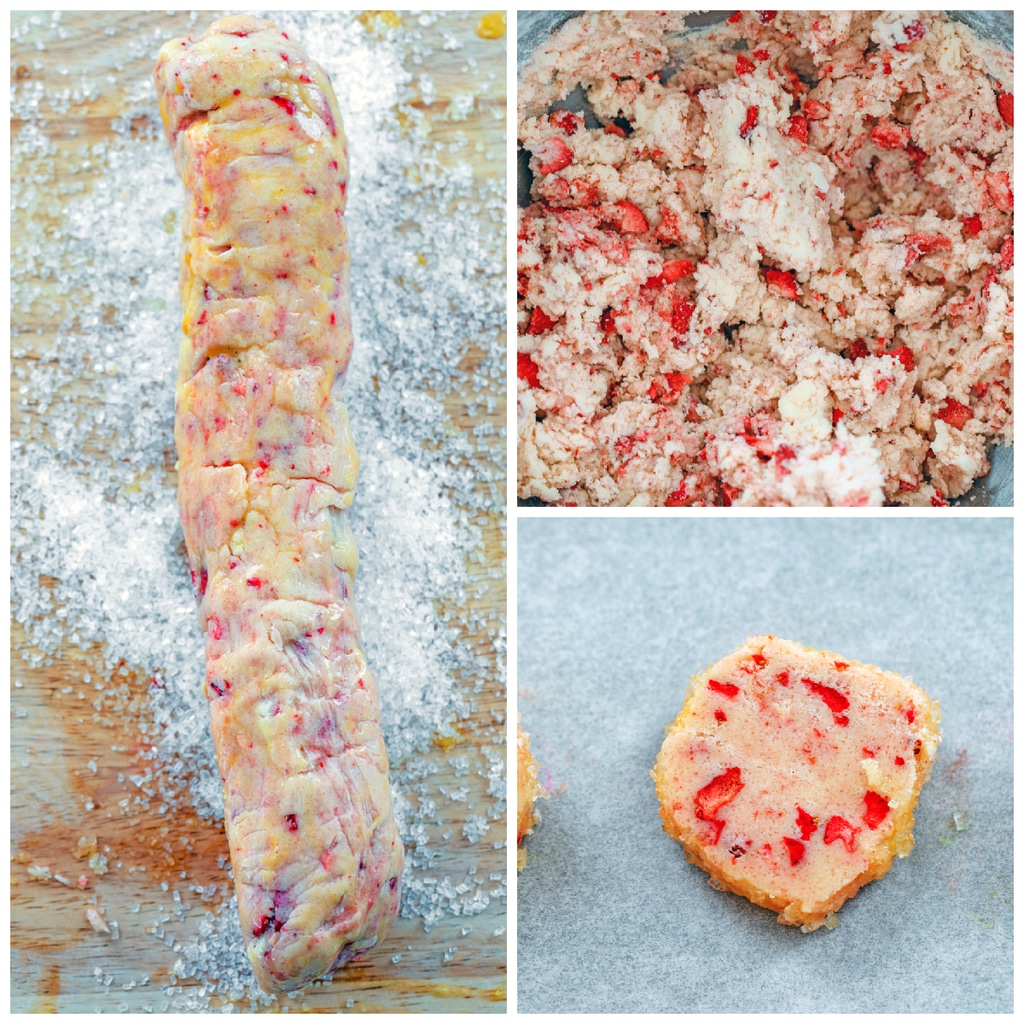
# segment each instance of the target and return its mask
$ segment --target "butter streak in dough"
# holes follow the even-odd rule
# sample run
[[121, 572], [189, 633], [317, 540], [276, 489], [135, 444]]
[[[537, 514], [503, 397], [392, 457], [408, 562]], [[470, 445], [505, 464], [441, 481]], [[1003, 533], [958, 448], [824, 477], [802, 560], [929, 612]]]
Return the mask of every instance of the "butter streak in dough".
[[358, 458], [339, 388], [352, 350], [348, 294], [349, 258], [344, 220], [347, 167], [345, 140], [332, 86], [320, 67], [270, 22], [237, 15], [217, 21], [200, 38], [170, 41], [161, 51], [155, 73], [162, 115], [186, 194], [181, 279], [183, 330], [176, 403], [180, 511], [207, 649], [206, 690], [225, 797], [225, 817], [246, 949], [259, 985], [272, 993], [294, 990], [366, 951], [383, 937], [398, 911], [404, 853], [395, 824], [374, 679], [364, 660], [352, 590], [358, 555], [346, 519], [356, 483]]

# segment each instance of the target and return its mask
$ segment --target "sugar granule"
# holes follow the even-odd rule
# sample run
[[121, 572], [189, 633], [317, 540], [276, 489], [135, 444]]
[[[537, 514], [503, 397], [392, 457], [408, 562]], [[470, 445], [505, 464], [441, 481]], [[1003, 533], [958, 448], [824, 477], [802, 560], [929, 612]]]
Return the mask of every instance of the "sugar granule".
[[[173, 478], [173, 399], [180, 325], [177, 283], [182, 192], [159, 126], [149, 68], [163, 40], [202, 28], [217, 15], [158, 21], [156, 31], [141, 33], [127, 15], [103, 35], [124, 34], [129, 63], [66, 76], [52, 61], [76, 37], [68, 16], [29, 13], [12, 20], [12, 163], [12, 616], [25, 631], [21, 654], [32, 667], [48, 666], [70, 648], [99, 652], [106, 669], [96, 684], [96, 710], [113, 717], [139, 698], [132, 681], [150, 680], [150, 698], [139, 731], [161, 737], [149, 753], [166, 792], [152, 791], [152, 775], [133, 776], [134, 787], [172, 812], [185, 801], [205, 816], [222, 816], [222, 799], [202, 693], [204, 647], [185, 567]], [[474, 179], [461, 126], [468, 115], [503, 102], [504, 66], [478, 71], [476, 93], [460, 92], [443, 116], [426, 112], [436, 86], [420, 65], [476, 24], [469, 15], [448, 18], [446, 32], [431, 34], [439, 15], [421, 15], [415, 25], [373, 34], [351, 15], [283, 12], [265, 15], [305, 44], [334, 80], [350, 141], [351, 177], [347, 216], [352, 248], [352, 296], [356, 349], [344, 391], [363, 463], [351, 522], [361, 550], [357, 594], [367, 655], [380, 683], [382, 720], [409, 858], [402, 911], [431, 927], [447, 915], [468, 916], [505, 901], [504, 888], [459, 860], [445, 872], [444, 806], [466, 808], [481, 835], [504, 816], [501, 758], [462, 755], [454, 775], [474, 770], [487, 781], [490, 803], [446, 799], [453, 767], [441, 774], [421, 756], [457, 725], [502, 745], [504, 715], [480, 714], [476, 694], [504, 694], [504, 621], [479, 598], [503, 590], [504, 567], [491, 561], [504, 532], [504, 178]], [[199, 919], [198, 934], [162, 937], [178, 957], [168, 994], [174, 1009], [203, 1010], [237, 998], [272, 1005], [253, 984], [238, 933], [233, 897]], [[83, 120], [115, 81], [122, 97], [103, 141], [87, 143]], [[480, 863], [503, 869], [504, 857], [473, 848]], [[431, 138], [430, 118], [458, 122]]]

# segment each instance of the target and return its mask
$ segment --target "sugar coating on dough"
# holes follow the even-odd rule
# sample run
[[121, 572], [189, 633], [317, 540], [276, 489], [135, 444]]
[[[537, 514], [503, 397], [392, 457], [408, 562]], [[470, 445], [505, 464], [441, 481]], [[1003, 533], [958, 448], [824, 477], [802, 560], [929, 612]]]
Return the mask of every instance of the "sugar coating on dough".
[[[538, 779], [539, 765], [531, 752], [529, 735], [522, 730], [521, 722], [517, 723], [517, 845], [521, 845], [524, 836], [530, 832], [537, 819], [534, 809], [536, 798], [547, 795]], [[519, 869], [525, 865], [525, 851], [519, 850]]]
[[913, 847], [913, 814], [921, 788], [929, 776], [940, 742], [940, 708], [922, 689], [900, 675], [770, 636], [757, 636], [692, 680], [682, 712], [669, 728], [653, 772], [665, 830], [683, 845], [690, 860], [709, 873], [711, 884], [778, 912], [778, 921], [814, 931], [865, 884], [886, 874], [895, 856], [906, 856]]
[[[709, 31], [685, 34], [684, 12], [591, 13], [573, 19], [536, 51], [520, 77], [519, 139], [532, 171], [532, 203], [520, 211], [518, 235], [518, 495], [566, 505], [944, 505], [988, 470], [987, 446], [1012, 440], [1012, 64], [941, 13], [748, 12]], [[564, 100], [578, 84], [584, 89], [592, 111]]]

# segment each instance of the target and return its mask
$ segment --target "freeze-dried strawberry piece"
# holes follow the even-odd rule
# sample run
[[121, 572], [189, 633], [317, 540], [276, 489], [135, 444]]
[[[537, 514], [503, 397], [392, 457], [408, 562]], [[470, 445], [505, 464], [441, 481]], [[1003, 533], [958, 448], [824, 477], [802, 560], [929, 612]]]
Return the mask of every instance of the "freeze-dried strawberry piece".
[[738, 75], [745, 75], [755, 70], [755, 64], [748, 58], [742, 54], [738, 54], [736, 59], [735, 72]]
[[783, 842], [788, 852], [791, 866], [795, 866], [803, 860], [805, 852], [805, 847], [803, 842], [789, 837], [783, 837]]
[[769, 60], [771, 56], [770, 50], [761, 48], [754, 51], [752, 55], [758, 62], [763, 62]]
[[[676, 490], [667, 496], [665, 502], [665, 507], [681, 507], [686, 505], [689, 499], [686, 486], [685, 479], [681, 479], [679, 484]], [[725, 712], [716, 712], [716, 721], [722, 722], [726, 720]]]
[[618, 223], [620, 230], [624, 233], [645, 233], [649, 228], [648, 222], [640, 209], [632, 203], [627, 201], [622, 201], [615, 204], [615, 209], [617, 213], [615, 218]]
[[905, 264], [908, 267], [924, 256], [935, 252], [952, 250], [952, 242], [944, 236], [919, 232], [915, 232], [907, 235], [905, 242], [907, 249]]
[[912, 41], [917, 41], [923, 38], [925, 34], [925, 29], [920, 21], [915, 19], [915, 20], [905, 25], [903, 30], [906, 37]]
[[536, 162], [537, 173], [544, 175], [551, 174], [563, 169], [572, 163], [574, 158], [573, 152], [560, 138], [553, 138], [545, 141], [534, 153]]
[[848, 349], [848, 357], [852, 362], [869, 356], [870, 352], [864, 339], [858, 338], [851, 343]]
[[538, 307], [534, 307], [531, 313], [531, 317], [526, 333], [535, 335], [543, 333], [555, 326], [558, 322], [558, 318], [553, 318], [544, 313], [544, 311]]
[[937, 417], [956, 429], [962, 430], [966, 424], [973, 416], [971, 409], [967, 406], [952, 398], [947, 398], [937, 412]]
[[830, 845], [840, 840], [850, 853], [854, 852], [856, 837], [861, 830], [840, 816], [834, 814], [826, 824], [823, 839], [825, 844]]
[[762, 25], [766, 25], [772, 21], [777, 15], [778, 11], [756, 11], [759, 20]]
[[649, 432], [645, 430], [640, 430], [633, 434], [620, 437], [614, 442], [614, 447], [617, 452], [621, 454], [627, 454], [631, 453], [635, 444], [646, 442], [649, 438]]
[[517, 377], [525, 381], [530, 387], [534, 388], [539, 387], [539, 369], [528, 353], [517, 353]]
[[844, 727], [850, 723], [846, 715], [840, 714], [850, 708], [850, 702], [847, 697], [834, 688], [816, 682], [808, 678], [803, 678], [802, 682], [817, 696], [822, 700], [833, 714], [834, 720], [837, 724]]
[[796, 459], [797, 455], [796, 451], [790, 446], [785, 444], [780, 444], [776, 449], [774, 455], [776, 467], [776, 475], [778, 479], [790, 474], [791, 470], [788, 463]]
[[1013, 235], [1008, 235], [1004, 240], [1000, 249], [1000, 260], [1001, 266], [1004, 271], [1008, 270], [1013, 266], [1014, 256], [1014, 242]]
[[870, 135], [871, 139], [878, 147], [888, 149], [903, 149], [910, 140], [910, 131], [906, 126], [882, 119], [871, 130]]
[[687, 332], [693, 314], [696, 308], [694, 303], [678, 295], [673, 295], [673, 305], [671, 317], [671, 326], [677, 333], [682, 334]]
[[669, 260], [664, 263], [662, 267], [661, 276], [665, 283], [672, 283], [684, 277], [692, 275], [695, 269], [694, 265], [689, 259], [680, 259], [676, 260]]
[[1009, 175], [1007, 171], [985, 173], [985, 179], [986, 189], [992, 202], [1001, 212], [1008, 213], [1012, 212], [1014, 207], [1013, 193], [1010, 187]]
[[817, 819], [798, 806], [797, 806], [796, 822], [801, 833], [801, 840], [808, 841], [817, 830], [818, 826]]
[[1004, 121], [1008, 126], [1013, 127], [1013, 93], [1002, 93], [997, 98], [997, 107], [1000, 114]]
[[604, 133], [618, 136], [622, 138], [626, 138], [627, 134], [624, 128], [613, 122], [604, 125]]
[[887, 816], [890, 809], [888, 799], [873, 791], [866, 791], [864, 797], [866, 809], [861, 818], [870, 829], [875, 830]]
[[779, 270], [771, 268], [763, 268], [764, 274], [768, 290], [784, 298], [796, 300], [799, 296], [799, 290], [792, 272]]
[[716, 817], [717, 812], [726, 804], [732, 801], [744, 787], [741, 777], [740, 767], [731, 767], [724, 773], [718, 776], [696, 793], [694, 799], [694, 810], [696, 817], [700, 820], [709, 822], [717, 828], [714, 840], [710, 845], [716, 845], [726, 822]]
[[615, 313], [610, 307], [603, 310], [600, 320], [600, 327], [603, 333], [615, 333], [617, 329], [615, 323]]
[[759, 107], [755, 105], [748, 106], [745, 119], [740, 129], [739, 133], [742, 140], [748, 138], [757, 124], [759, 112]]
[[554, 126], [559, 128], [568, 136], [572, 136], [583, 123], [583, 119], [567, 110], [559, 110], [552, 112], [549, 116], [549, 122]]
[[734, 684], [728, 683], [723, 683], [717, 680], [711, 679], [708, 682], [708, 688], [713, 691], [721, 694], [730, 699], [735, 698], [739, 693], [739, 687]]
[[901, 345], [887, 354], [898, 360], [909, 373], [915, 366], [913, 351], [906, 345]]
[[830, 105], [821, 102], [812, 98], [808, 98], [803, 103], [802, 108], [803, 112], [808, 119], [815, 120], [820, 120], [826, 118], [830, 112]]
[[965, 235], [969, 237], [976, 237], [980, 232], [982, 228], [982, 222], [979, 214], [973, 214], [964, 218], [963, 223], [963, 230]]
[[794, 138], [801, 142], [806, 144], [808, 140], [808, 127], [807, 118], [802, 115], [794, 115], [790, 119], [786, 133], [789, 137]]
[[733, 24], [737, 23], [741, 20], [742, 16], [742, 12], [738, 11], [731, 15], [726, 19], [728, 23]]

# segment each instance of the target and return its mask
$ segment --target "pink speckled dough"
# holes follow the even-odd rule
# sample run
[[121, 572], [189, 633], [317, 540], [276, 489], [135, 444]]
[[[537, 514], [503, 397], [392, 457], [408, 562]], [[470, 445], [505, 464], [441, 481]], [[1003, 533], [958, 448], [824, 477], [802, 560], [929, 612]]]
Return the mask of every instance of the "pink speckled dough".
[[666, 831], [683, 844], [690, 859], [709, 872], [713, 884], [777, 911], [781, 922], [814, 930], [866, 883], [885, 874], [896, 855], [905, 856], [913, 847], [913, 812], [939, 747], [939, 707], [919, 687], [897, 674], [769, 636], [751, 637], [745, 645], [693, 678], [683, 711], [671, 726], [653, 771]]

